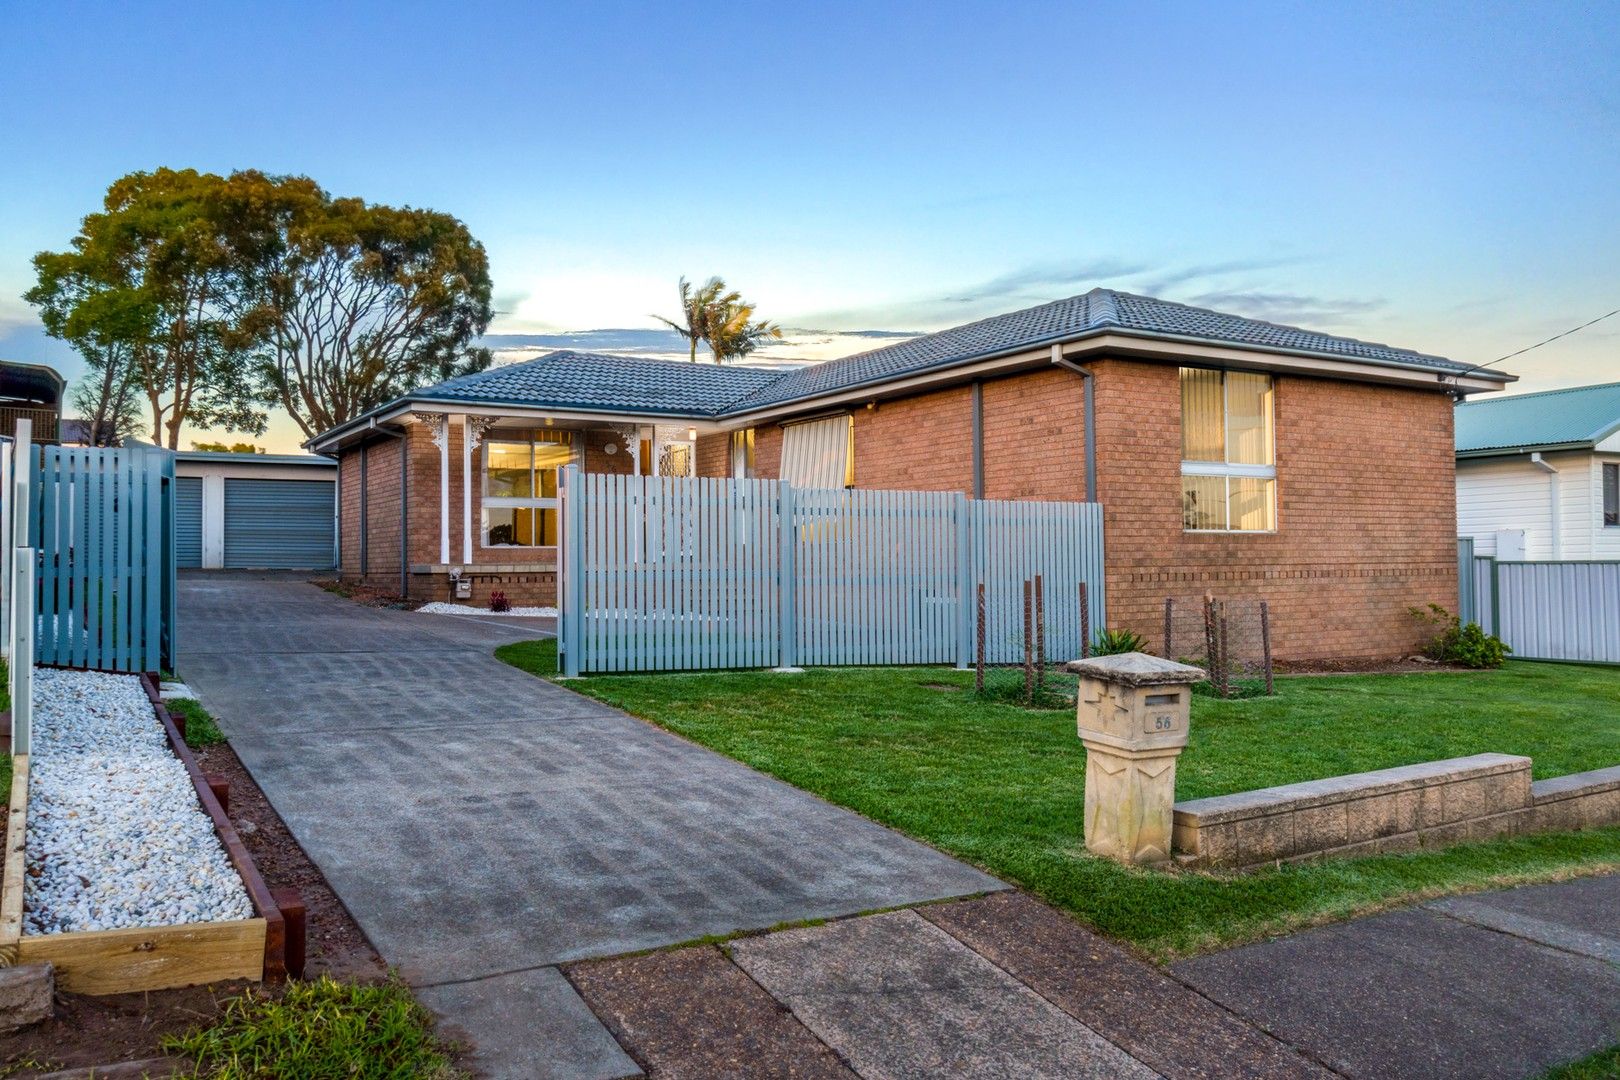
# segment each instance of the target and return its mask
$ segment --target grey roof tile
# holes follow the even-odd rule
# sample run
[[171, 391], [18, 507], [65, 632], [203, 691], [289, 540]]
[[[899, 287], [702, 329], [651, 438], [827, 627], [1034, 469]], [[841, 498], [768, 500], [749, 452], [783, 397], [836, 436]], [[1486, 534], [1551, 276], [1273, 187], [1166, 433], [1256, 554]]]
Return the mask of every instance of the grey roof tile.
[[734, 400], [781, 377], [782, 371], [564, 351], [558, 351], [530, 360], [464, 376], [413, 392], [409, 398], [526, 405], [557, 408], [610, 409], [628, 412], [708, 416], [717, 414]]
[[408, 397], [714, 417], [799, 400], [1106, 331], [1323, 355], [1350, 361], [1425, 369], [1440, 373], [1469, 371], [1469, 366], [1444, 358], [1101, 288], [1084, 294], [1001, 315], [839, 359], [789, 371], [632, 358], [567, 351], [453, 380], [413, 393]]

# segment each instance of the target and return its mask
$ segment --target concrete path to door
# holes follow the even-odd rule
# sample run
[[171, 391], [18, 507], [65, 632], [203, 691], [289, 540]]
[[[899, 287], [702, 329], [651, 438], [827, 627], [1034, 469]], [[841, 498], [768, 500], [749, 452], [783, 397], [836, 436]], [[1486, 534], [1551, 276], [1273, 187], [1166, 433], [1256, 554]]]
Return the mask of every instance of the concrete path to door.
[[217, 717], [241, 760], [378, 949], [428, 1004], [476, 1047], [475, 1066], [488, 1076], [622, 1077], [639, 1071], [569, 985], [556, 965], [722, 934], [1002, 889], [1002, 883], [926, 846], [615, 710], [529, 676], [492, 658], [495, 646], [539, 631], [497, 621], [366, 608], [290, 578], [205, 573], [181, 576], [179, 671]]

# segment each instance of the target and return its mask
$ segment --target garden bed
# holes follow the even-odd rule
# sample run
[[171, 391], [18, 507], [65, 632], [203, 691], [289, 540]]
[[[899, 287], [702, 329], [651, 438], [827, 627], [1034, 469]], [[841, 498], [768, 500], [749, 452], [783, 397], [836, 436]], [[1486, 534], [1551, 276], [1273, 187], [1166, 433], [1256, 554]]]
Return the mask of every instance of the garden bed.
[[0, 961], [17, 964], [50, 961], [62, 990], [89, 995], [164, 989], [225, 980], [274, 978], [286, 972], [287, 925], [207, 779], [201, 772], [148, 677], [40, 669], [35, 684], [33, 753], [16, 756], [0, 898]]

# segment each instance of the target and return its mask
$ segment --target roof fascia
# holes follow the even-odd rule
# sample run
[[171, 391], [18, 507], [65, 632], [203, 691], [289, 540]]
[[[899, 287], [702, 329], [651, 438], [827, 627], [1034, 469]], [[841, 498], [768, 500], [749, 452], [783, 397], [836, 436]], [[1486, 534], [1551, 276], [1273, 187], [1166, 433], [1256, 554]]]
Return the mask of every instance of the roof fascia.
[[1458, 460], [1497, 457], [1515, 457], [1535, 453], [1585, 450], [1590, 451], [1595, 448], [1595, 441], [1576, 441], [1572, 442], [1529, 444], [1513, 446], [1480, 448], [1458, 451], [1454, 454]]

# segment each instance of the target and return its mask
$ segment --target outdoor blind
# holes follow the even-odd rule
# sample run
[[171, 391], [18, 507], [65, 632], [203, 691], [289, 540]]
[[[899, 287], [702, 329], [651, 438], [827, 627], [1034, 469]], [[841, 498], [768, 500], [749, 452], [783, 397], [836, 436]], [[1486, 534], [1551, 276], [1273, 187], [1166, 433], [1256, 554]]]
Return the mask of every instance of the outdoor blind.
[[784, 429], [780, 480], [796, 487], [813, 488], [844, 488], [847, 483], [851, 417], [844, 415], [826, 419], [791, 425]]

